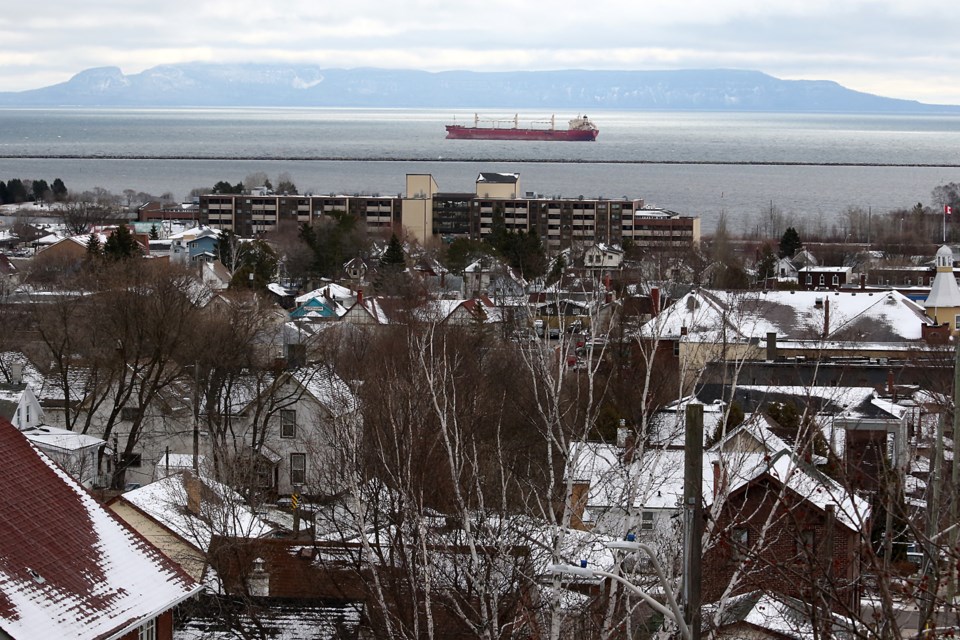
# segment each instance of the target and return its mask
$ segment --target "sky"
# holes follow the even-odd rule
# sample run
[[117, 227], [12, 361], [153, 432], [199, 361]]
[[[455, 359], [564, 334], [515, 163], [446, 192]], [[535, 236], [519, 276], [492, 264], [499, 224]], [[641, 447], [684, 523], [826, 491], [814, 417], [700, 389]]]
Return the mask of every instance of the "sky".
[[90, 67], [115, 66], [130, 75], [161, 64], [188, 62], [290, 62], [316, 64], [326, 68], [368, 67], [484, 71], [574, 69], [637, 70], [730, 68], [761, 71], [783, 79], [832, 80], [857, 91], [936, 104], [960, 104], [960, 38], [952, 28], [957, 22], [955, 5], [942, 0], [544, 0], [350, 0], [279, 0], [272, 2], [241, 0], [37, 0], [19, 5], [23, 10], [0, 12], [0, 91], [19, 91], [57, 84]]

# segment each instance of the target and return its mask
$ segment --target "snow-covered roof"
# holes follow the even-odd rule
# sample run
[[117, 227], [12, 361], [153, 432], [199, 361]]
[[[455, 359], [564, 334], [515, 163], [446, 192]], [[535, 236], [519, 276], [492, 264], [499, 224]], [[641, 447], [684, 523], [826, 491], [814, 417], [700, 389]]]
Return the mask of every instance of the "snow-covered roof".
[[486, 172], [481, 172], [478, 176], [476, 182], [499, 183], [504, 183], [508, 184], [515, 183], [519, 180], [519, 173]]
[[311, 299], [323, 297], [328, 297], [338, 301], [352, 300], [357, 296], [351, 289], [334, 283], [330, 283], [299, 296], [294, 300], [299, 304], [303, 304]]
[[[197, 480], [190, 473], [177, 473], [122, 494], [122, 499], [178, 535], [182, 539], [201, 551], [207, 552], [213, 535], [256, 538], [267, 536], [273, 532], [273, 527], [259, 518], [232, 489], [208, 478]], [[189, 484], [192, 480], [200, 483], [195, 488], [199, 493], [199, 512], [193, 513], [188, 507]]]
[[915, 341], [921, 339], [921, 326], [932, 322], [924, 313], [922, 307], [897, 291], [882, 292], [858, 291], [852, 292], [792, 291], [728, 291], [699, 289], [688, 293], [640, 328], [642, 337], [676, 337], [685, 334], [685, 339], [692, 342], [745, 341], [753, 339], [765, 339], [768, 333], [775, 333], [779, 339], [798, 340], [821, 338], [827, 327], [826, 340], [855, 340], [861, 342], [882, 342]]
[[46, 425], [26, 427], [23, 432], [28, 439], [43, 450], [52, 449], [67, 452], [99, 447], [107, 444], [103, 439], [69, 430]]
[[0, 420], [0, 472], [4, 489], [0, 498], [0, 586], [0, 635], [16, 638], [118, 638], [196, 593], [201, 587], [162, 554], [106, 510], [66, 472], [38, 450], [8, 422]]
[[[737, 624], [746, 624], [771, 636], [787, 640], [814, 640], [825, 635], [823, 630], [814, 626], [811, 615], [812, 605], [781, 595], [773, 595], [760, 590], [745, 594], [734, 596], [721, 604], [723, 608], [720, 616], [718, 634], [726, 638], [729, 634], [722, 628]], [[829, 631], [829, 636], [843, 640], [847, 640], [860, 636], [857, 632], [857, 623], [851, 619], [833, 613], [833, 624]], [[708, 625], [713, 622], [718, 605], [712, 604], [704, 608], [703, 617], [704, 623]], [[766, 637], [758, 632], [747, 637]], [[822, 625], [823, 621], [818, 619], [818, 624]]]
[[[637, 452], [629, 463], [624, 463], [624, 448], [605, 443], [583, 442], [576, 444], [572, 452], [573, 468], [571, 473], [576, 482], [590, 482], [587, 508], [624, 507], [631, 503], [635, 508], [656, 509], [674, 509], [682, 502], [683, 488], [684, 450], [652, 448]], [[869, 517], [870, 507], [866, 501], [850, 493], [839, 484], [803, 462], [789, 450], [785, 449], [771, 456], [769, 452], [715, 451], [704, 452], [702, 471], [703, 475], [702, 494], [706, 505], [714, 502], [714, 462], [720, 462], [726, 473], [725, 490], [731, 493], [766, 474], [821, 510], [828, 504], [836, 505], [837, 520], [853, 530], [860, 531]]]

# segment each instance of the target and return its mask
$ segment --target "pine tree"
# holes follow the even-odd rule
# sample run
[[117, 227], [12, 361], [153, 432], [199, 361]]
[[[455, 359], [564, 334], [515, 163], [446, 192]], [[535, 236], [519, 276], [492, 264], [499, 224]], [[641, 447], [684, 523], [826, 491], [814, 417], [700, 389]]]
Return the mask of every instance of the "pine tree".
[[103, 251], [104, 256], [110, 259], [117, 260], [123, 260], [137, 256], [140, 252], [139, 246], [133, 235], [125, 224], [121, 223], [107, 239], [104, 244]]
[[160, 239], [159, 234], [159, 232], [156, 225], [152, 225], [150, 230], [149, 235], [150, 240], [158, 240]]
[[793, 257], [796, 252], [803, 246], [798, 231], [793, 227], [788, 227], [781, 238], [779, 246], [779, 257]]
[[102, 249], [98, 233], [91, 233], [88, 241], [86, 245], [86, 250], [88, 257], [93, 258], [102, 256]]
[[380, 262], [382, 267], [388, 270], [395, 271], [401, 271], [405, 266], [405, 258], [402, 246], [396, 234], [392, 234], [387, 248], [381, 257]]

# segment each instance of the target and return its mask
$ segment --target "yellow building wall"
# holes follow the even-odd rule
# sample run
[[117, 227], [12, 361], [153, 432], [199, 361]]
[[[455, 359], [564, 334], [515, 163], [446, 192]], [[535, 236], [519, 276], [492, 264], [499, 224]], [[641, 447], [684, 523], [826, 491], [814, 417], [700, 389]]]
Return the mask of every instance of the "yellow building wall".
[[204, 556], [199, 550], [143, 514], [138, 510], [121, 500], [109, 505], [110, 509], [132, 528], [139, 533], [162, 552], [166, 556], [186, 571], [194, 580], [198, 581], [202, 579], [206, 563]]
[[959, 330], [956, 321], [958, 315], [960, 315], [960, 307], [937, 307], [925, 309], [928, 317], [932, 317], [938, 324], [946, 324], [950, 326], [954, 334]]
[[516, 199], [520, 193], [520, 184], [518, 179], [516, 183], [506, 183], [476, 182], [476, 195], [481, 198], [502, 199]]
[[413, 239], [422, 244], [433, 236], [433, 196], [438, 192], [438, 185], [431, 174], [406, 174], [406, 193], [401, 206], [401, 223], [406, 239]]

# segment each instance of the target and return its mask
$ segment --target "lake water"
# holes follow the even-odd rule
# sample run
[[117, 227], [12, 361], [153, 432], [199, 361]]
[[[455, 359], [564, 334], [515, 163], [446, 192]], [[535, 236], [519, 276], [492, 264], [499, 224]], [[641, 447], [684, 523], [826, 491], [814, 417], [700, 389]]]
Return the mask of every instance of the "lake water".
[[[406, 173], [432, 173], [443, 191], [472, 191], [478, 171], [520, 172], [522, 191], [568, 196], [641, 197], [651, 204], [702, 217], [704, 232], [710, 232], [723, 211], [733, 230], [746, 230], [773, 204], [799, 227], [832, 222], [849, 206], [870, 207], [875, 213], [930, 202], [933, 187], [960, 180], [960, 116], [931, 116], [666, 113], [603, 111], [589, 114], [601, 131], [596, 143], [520, 142], [446, 140], [443, 125], [454, 121], [472, 121], [473, 113], [421, 110], [304, 109], [12, 109], [0, 111], [0, 178], [61, 178], [73, 192], [100, 186], [118, 194], [126, 189], [185, 197], [193, 187], [210, 187], [220, 179], [236, 183], [256, 170], [273, 177], [288, 172], [301, 191], [392, 194], [403, 192]], [[521, 121], [549, 118], [549, 114], [520, 113]]]

